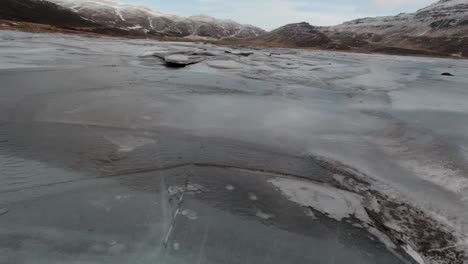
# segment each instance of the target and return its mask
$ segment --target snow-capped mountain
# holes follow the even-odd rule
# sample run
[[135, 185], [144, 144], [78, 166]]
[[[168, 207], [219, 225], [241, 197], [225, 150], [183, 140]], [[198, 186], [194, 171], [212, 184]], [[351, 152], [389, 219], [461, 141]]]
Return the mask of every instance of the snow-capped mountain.
[[242, 25], [233, 21], [227, 20], [221, 20], [205, 16], [199, 16], [183, 17], [159, 13], [145, 7], [119, 3], [108, 0], [50, 0], [50, 1], [74, 11], [80, 15], [92, 21], [109, 27], [132, 31], [139, 31], [146, 34], [177, 37], [201, 37], [221, 39], [225, 38], [246, 39], [255, 37], [264, 32], [262, 29], [249, 25]]
[[414, 13], [405, 13], [394, 16], [368, 18], [364, 18], [346, 22], [340, 25], [328, 28], [329, 30], [362, 33], [373, 33], [388, 36], [394, 34], [412, 36], [423, 36], [427, 35], [448, 36], [453, 34], [466, 36], [468, 25], [468, 0], [442, 0], [422, 9]]
[[336, 26], [319, 28], [333, 41], [338, 42], [351, 48], [359, 48], [365, 50], [378, 51], [396, 53], [445, 55], [464, 56], [468, 56], [468, 0], [441, 0], [433, 4], [414, 13], [405, 13], [395, 16], [391, 16], [368, 18], [364, 18], [351, 21]]
[[395, 16], [373, 17], [358, 19], [335, 26], [327, 27], [314, 27], [306, 23], [290, 24], [260, 36], [254, 41], [280, 44], [284, 46], [309, 47], [317, 47], [327, 49], [352, 50], [378, 52], [397, 54], [407, 54], [457, 56], [468, 57], [468, 0], [441, 0], [414, 13], [403, 13]]

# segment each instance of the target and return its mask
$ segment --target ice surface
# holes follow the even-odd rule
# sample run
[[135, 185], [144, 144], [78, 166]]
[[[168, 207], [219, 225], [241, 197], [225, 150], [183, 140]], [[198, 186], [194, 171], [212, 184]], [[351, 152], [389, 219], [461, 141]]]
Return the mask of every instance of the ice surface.
[[208, 65], [215, 68], [226, 69], [239, 69], [243, 67], [244, 67], [244, 65], [235, 61], [228, 60], [224, 61], [218, 60], [213, 60], [206, 63], [208, 64]]
[[[113, 176], [141, 170], [153, 170], [176, 165], [185, 166], [183, 175], [190, 174], [194, 166], [217, 165], [257, 169], [259, 174], [271, 168], [281, 168], [274, 172], [305, 176], [314, 180], [330, 180], [312, 170], [314, 165], [297, 158], [320, 157], [354, 167], [378, 191], [398, 200], [413, 205], [452, 229], [463, 242], [468, 234], [468, 125], [468, 89], [468, 61], [458, 60], [357, 54], [281, 49], [271, 49], [243, 58], [225, 54], [225, 48], [206, 44], [165, 42], [25, 33], [1, 31], [0, 59], [0, 164], [2, 168], [0, 194], [20, 192], [26, 197], [8, 195], [7, 202], [34, 198], [37, 193], [24, 191], [44, 188], [58, 192], [51, 186], [65, 182], [84, 181], [90, 177]], [[366, 218], [364, 212], [357, 205], [360, 199], [346, 192], [303, 183], [308, 192], [302, 192], [295, 180], [278, 179], [273, 182], [288, 197], [298, 203], [310, 206], [335, 219], [344, 219], [350, 215]], [[166, 68], [160, 60], [149, 55], [159, 52], [180, 52], [205, 49], [217, 56], [207, 56], [205, 61], [180, 69]], [[230, 195], [237, 195], [250, 204], [267, 202], [258, 190], [241, 191], [239, 183], [226, 182], [216, 188]], [[187, 186], [180, 182], [164, 186], [174, 196], [186, 191]], [[258, 153], [259, 146], [268, 146], [270, 155], [280, 153], [289, 157], [272, 158]], [[256, 219], [257, 209], [269, 215], [270, 211], [260, 207], [251, 212]], [[448, 79], [439, 74], [451, 71], [456, 75]], [[252, 191], [260, 198], [256, 202], [248, 199]], [[238, 149], [252, 151], [255, 155], [248, 155]], [[111, 196], [127, 194], [124, 189]], [[300, 214], [312, 221], [301, 208]], [[144, 190], [151, 190], [153, 185], [145, 185]], [[10, 216], [14, 209], [10, 211], [0, 217]], [[276, 218], [281, 217], [277, 212], [271, 212]], [[200, 196], [203, 191], [195, 190], [195, 194]], [[133, 198], [118, 202], [132, 202]], [[268, 56], [272, 52], [279, 55]]]

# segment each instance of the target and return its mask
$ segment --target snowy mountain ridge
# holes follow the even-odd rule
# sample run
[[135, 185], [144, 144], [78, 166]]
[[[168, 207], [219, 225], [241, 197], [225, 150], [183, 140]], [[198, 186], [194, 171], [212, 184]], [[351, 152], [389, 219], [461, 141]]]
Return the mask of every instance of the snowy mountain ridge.
[[222, 20], [207, 16], [196, 16], [184, 17], [160, 13], [145, 7], [135, 5], [120, 3], [109, 0], [50, 0], [51, 2], [72, 10], [82, 16], [97, 23], [107, 26], [132, 31], [139, 31], [146, 34], [176, 37], [200, 37], [221, 39], [228, 38], [245, 39], [255, 37], [264, 32], [262, 29], [249, 25], [242, 25], [230, 20]]
[[468, 22], [468, 0], [442, 0], [424, 8], [419, 10], [414, 13], [403, 13], [396, 16], [371, 17], [353, 20], [333, 27], [325, 27], [324, 29], [332, 31], [342, 31], [358, 33], [371, 33], [384, 35], [393, 34], [413, 36], [421, 36], [434, 34], [439, 35], [453, 35], [453, 27], [459, 27], [456, 29], [466, 33]]
[[370, 17], [358, 19], [346, 22], [336, 26], [326, 27], [320, 27], [320, 31], [327, 35], [338, 47], [342, 47], [350, 49], [356, 48], [361, 50], [397, 54], [441, 55], [446, 56], [464, 57], [468, 56], [468, 0], [441, 0], [427, 7], [420, 9], [413, 13], [404, 13], [394, 16]]
[[419, 10], [419, 11], [423, 11], [428, 10], [440, 8], [450, 8], [459, 5], [463, 5], [468, 3], [466, 0], [441, 0], [425, 8]]

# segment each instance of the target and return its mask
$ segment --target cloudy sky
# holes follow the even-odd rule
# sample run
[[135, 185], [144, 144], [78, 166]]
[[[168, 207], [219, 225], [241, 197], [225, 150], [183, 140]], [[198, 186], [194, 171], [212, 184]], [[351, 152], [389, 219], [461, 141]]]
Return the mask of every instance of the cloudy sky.
[[142, 5], [149, 7], [159, 12], [186, 16], [203, 14], [226, 19], [231, 19], [241, 23], [252, 24], [268, 30], [290, 23], [306, 21], [314, 25], [334, 25], [349, 20], [368, 16], [387, 15], [393, 15], [402, 12], [411, 12], [426, 6], [437, 0], [117, 0], [123, 2]]

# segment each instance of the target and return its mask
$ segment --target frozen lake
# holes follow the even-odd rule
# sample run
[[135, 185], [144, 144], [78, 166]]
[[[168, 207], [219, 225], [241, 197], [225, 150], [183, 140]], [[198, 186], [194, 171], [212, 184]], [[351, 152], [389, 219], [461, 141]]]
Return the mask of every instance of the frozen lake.
[[[253, 55], [243, 56], [228, 52], [233, 48], [202, 44], [38, 34], [0, 31], [0, 263], [344, 263], [463, 263], [466, 257], [468, 225], [468, 61], [460, 60], [373, 55], [282, 49], [244, 49]], [[192, 52], [203, 54], [205, 61], [182, 68], [171, 68], [153, 54], [168, 54]], [[447, 71], [455, 76], [442, 76]]]

